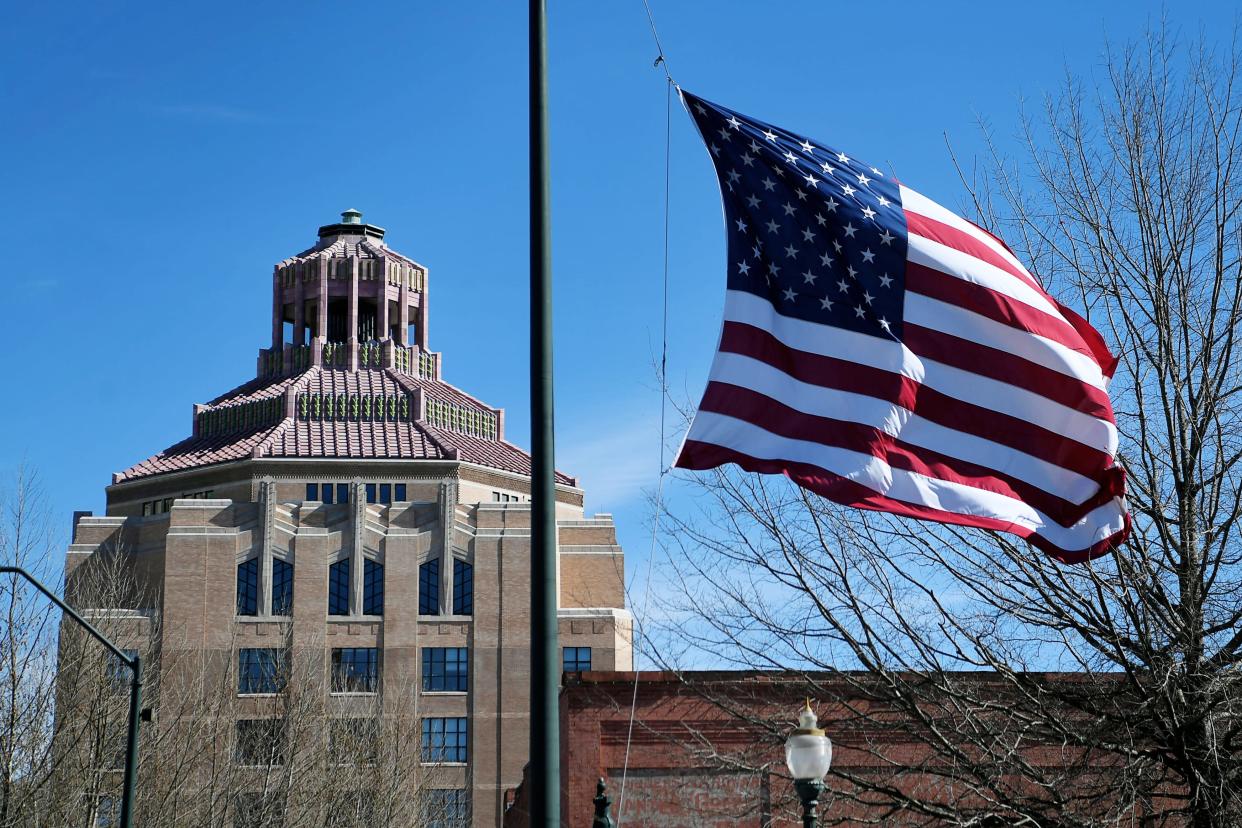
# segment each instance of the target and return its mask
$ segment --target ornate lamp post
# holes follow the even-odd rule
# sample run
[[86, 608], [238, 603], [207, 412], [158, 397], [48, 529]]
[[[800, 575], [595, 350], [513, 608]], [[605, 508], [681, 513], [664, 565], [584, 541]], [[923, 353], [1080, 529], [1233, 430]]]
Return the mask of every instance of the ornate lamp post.
[[815, 828], [818, 824], [818, 809], [819, 798], [825, 788], [823, 780], [830, 767], [832, 755], [831, 741], [817, 725], [817, 716], [810, 708], [809, 699], [799, 715], [799, 726], [786, 740], [786, 762], [803, 806], [803, 828]]

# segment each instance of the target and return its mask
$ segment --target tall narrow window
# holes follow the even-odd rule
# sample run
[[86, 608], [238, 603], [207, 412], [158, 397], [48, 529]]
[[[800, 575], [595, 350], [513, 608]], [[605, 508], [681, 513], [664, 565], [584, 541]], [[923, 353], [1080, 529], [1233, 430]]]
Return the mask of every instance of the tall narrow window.
[[334, 492], [334, 488], [332, 484], [328, 483], [321, 484], [321, 499], [324, 504], [332, 504], [334, 500], [333, 496]]
[[379, 503], [388, 504], [392, 502], [391, 492], [392, 486], [388, 483], [381, 483], [379, 486]]
[[272, 581], [272, 614], [278, 616], [286, 616], [292, 614], [293, 588], [293, 565], [287, 561], [277, 558], [273, 560]]
[[384, 566], [375, 561], [367, 559], [364, 562], [363, 604], [363, 615], [382, 615], [384, 603]]
[[332, 653], [332, 692], [372, 693], [376, 691], [379, 676], [378, 653], [377, 648], [333, 648]]
[[473, 565], [460, 559], [454, 559], [453, 582], [453, 615], [472, 615], [473, 607]]
[[439, 585], [440, 575], [439, 558], [429, 560], [421, 565], [419, 571], [419, 615], [439, 615]]
[[376, 503], [376, 484], [372, 483], [365, 484], [366, 502], [371, 504]]
[[397, 502], [405, 502], [407, 499], [407, 484], [403, 483], [396, 483], [394, 486], [394, 492], [393, 499]]
[[329, 566], [329, 576], [328, 615], [349, 615], [349, 609], [351, 588], [350, 581], [350, 560], [345, 558]]
[[317, 483], [308, 483], [306, 486], [306, 496], [305, 500], [310, 501], [317, 501], [319, 498], [319, 488]]
[[422, 761], [427, 763], [444, 762], [467, 762], [467, 748], [468, 726], [466, 717], [454, 718], [422, 718]]
[[236, 610], [238, 616], [255, 616], [258, 612], [258, 588], [259, 562], [256, 557], [237, 565], [237, 579]]
[[336, 501], [343, 504], [349, 502], [349, 484], [341, 483], [336, 485]]

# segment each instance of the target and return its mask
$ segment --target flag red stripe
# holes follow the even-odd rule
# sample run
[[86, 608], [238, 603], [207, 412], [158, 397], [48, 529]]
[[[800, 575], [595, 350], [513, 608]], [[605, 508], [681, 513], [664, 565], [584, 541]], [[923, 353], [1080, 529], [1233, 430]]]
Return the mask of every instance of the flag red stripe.
[[1053, 302], [1040, 285], [1027, 273], [983, 242], [966, 232], [934, 219], [906, 210], [907, 227], [910, 232], [952, 248], [1001, 269], [1019, 279]]
[[1098, 494], [1083, 504], [1076, 504], [1021, 479], [982, 465], [919, 446], [908, 444], [882, 430], [860, 423], [804, 413], [756, 391], [736, 385], [713, 381], [709, 384], [699, 408], [750, 422], [777, 435], [869, 454], [896, 468], [1021, 500], [1037, 509], [1063, 526], [1070, 527], [1091, 510], [1113, 499], [1115, 486], [1102, 486]]
[[1084, 354], [1098, 363], [1097, 355], [1082, 340], [1076, 329], [1063, 319], [1048, 314], [981, 285], [958, 278], [914, 262], [906, 262], [906, 287], [909, 291], [962, 308], [1013, 328], [1059, 342], [1069, 349]]
[[765, 474], [783, 474], [797, 484], [833, 501], [844, 505], [939, 522], [1011, 533], [1020, 536], [1050, 556], [1065, 563], [1077, 563], [1103, 555], [1125, 539], [1129, 531], [1129, 515], [1122, 531], [1085, 549], [1067, 550], [1054, 545], [1028, 527], [1006, 521], [970, 515], [964, 515], [888, 498], [867, 487], [810, 464], [786, 460], [768, 460], [756, 458], [725, 447], [687, 439], [676, 462], [677, 467], [694, 470], [705, 470], [732, 463], [747, 471]]
[[1119, 359], [1113, 355], [1103, 337], [1085, 318], [1066, 306], [1056, 303], [1063, 316], [1076, 330], [1084, 342], [1091, 350], [1105, 377], [1111, 379], [1115, 372]]
[[765, 330], [741, 323], [726, 321], [719, 350], [745, 355], [764, 362], [803, 382], [877, 398], [905, 408], [932, 422], [1006, 446], [1091, 478], [1112, 464], [1108, 454], [1021, 419], [951, 397], [905, 376], [840, 358], [809, 353], [791, 348]]
[[1110, 423], [1114, 421], [1110, 402], [1106, 392], [1072, 377], [1006, 351], [907, 322], [903, 326], [902, 339], [911, 351], [922, 357], [1025, 389], [1065, 406]]

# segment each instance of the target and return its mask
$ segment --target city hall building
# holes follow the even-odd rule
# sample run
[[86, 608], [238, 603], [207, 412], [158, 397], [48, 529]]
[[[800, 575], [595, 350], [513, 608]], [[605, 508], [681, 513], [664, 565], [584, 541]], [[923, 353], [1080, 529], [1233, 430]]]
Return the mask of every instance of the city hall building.
[[[517, 786], [528, 758], [529, 686], [530, 456], [505, 438], [504, 412], [443, 381], [441, 354], [429, 349], [428, 269], [385, 245], [385, 232], [352, 210], [319, 231], [316, 245], [274, 266], [269, 347], [260, 348], [254, 377], [193, 410], [189, 437], [111, 477], [105, 515], [78, 514], [67, 556], [67, 594], [102, 553], [119, 556], [145, 606], [84, 608], [128, 620], [128, 645], [142, 653], [148, 673], [168, 685], [176, 664], [212, 664], [236, 698], [227, 705], [232, 743], [211, 742], [196, 748], [215, 762], [246, 762], [247, 741], [262, 733], [269, 698], [289, 691], [280, 673], [323, 689], [318, 708], [325, 740], [336, 721], [373, 697], [384, 715], [413, 717], [421, 765], [436, 769], [430, 788], [409, 793], [442, 802], [441, 825], [500, 825], [506, 790]], [[557, 474], [560, 638], [568, 670], [632, 670], [631, 617], [624, 607], [623, 556], [610, 515], [584, 515], [582, 490], [574, 477]], [[241, 792], [233, 825], [246, 823], [247, 795]], [[162, 726], [158, 697], [151, 726]]]

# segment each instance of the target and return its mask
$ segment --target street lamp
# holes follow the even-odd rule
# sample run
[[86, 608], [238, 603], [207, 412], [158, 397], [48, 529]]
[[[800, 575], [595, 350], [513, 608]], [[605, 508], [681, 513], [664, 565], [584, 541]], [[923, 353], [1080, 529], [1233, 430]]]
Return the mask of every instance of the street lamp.
[[5, 565], [0, 567], [0, 573], [20, 576], [32, 585], [104, 646], [123, 664], [131, 670], [130, 700], [122, 801], [121, 805], [120, 828], [132, 828], [134, 822], [133, 815], [138, 765], [138, 742], [140, 721], [145, 718], [141, 708], [142, 675], [141, 662], [139, 655], [129, 656], [25, 569], [19, 566]]
[[799, 715], [799, 727], [786, 739], [786, 762], [803, 807], [803, 828], [816, 828], [818, 821], [818, 800], [825, 788], [823, 780], [830, 767], [832, 755], [831, 741], [817, 725], [817, 716], [811, 709], [809, 699]]

